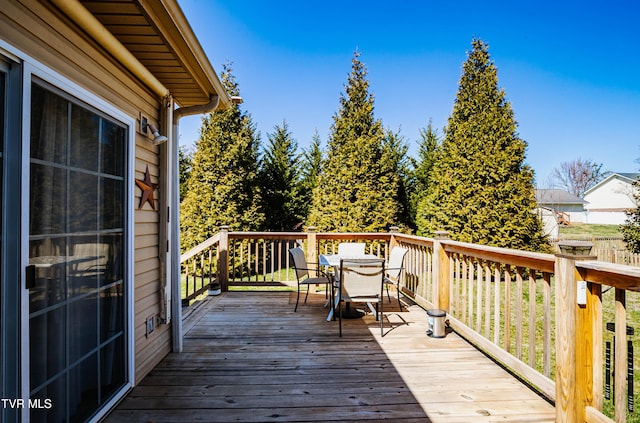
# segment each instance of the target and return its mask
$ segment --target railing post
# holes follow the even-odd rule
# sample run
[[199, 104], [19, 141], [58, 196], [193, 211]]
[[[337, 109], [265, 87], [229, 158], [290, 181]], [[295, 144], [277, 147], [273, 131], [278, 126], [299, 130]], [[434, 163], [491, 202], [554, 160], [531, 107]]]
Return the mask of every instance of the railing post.
[[593, 404], [593, 382], [594, 320], [593, 300], [588, 294], [586, 307], [577, 304], [578, 282], [582, 279], [575, 266], [576, 261], [594, 259], [591, 253], [592, 244], [584, 241], [564, 241], [559, 243], [560, 253], [556, 255], [555, 269], [556, 325], [556, 373], [555, 377], [556, 395], [556, 422], [585, 422], [585, 407]]
[[220, 227], [219, 253], [218, 276], [218, 281], [222, 292], [227, 292], [229, 287], [229, 258], [228, 254], [229, 246], [229, 237], [228, 239], [229, 225], [224, 225]]
[[399, 227], [397, 226], [392, 226], [390, 227], [389, 228], [389, 233], [391, 234], [389, 243], [388, 248], [388, 254], [396, 245], [397, 247], [398, 243], [396, 239], [395, 234], [399, 233]]
[[[316, 228], [312, 226], [307, 228], [307, 243], [306, 254], [308, 262], [316, 264], [318, 263], [317, 253], [316, 236]], [[312, 277], [316, 277], [317, 275], [311, 273], [316, 273], [311, 271], [310, 275]]]
[[432, 264], [434, 280], [434, 291], [437, 296], [434, 300], [436, 301], [436, 307], [446, 312], [450, 312], [450, 259], [443, 247], [441, 241], [449, 239], [449, 233], [446, 231], [435, 231], [435, 237], [433, 247], [433, 262]]

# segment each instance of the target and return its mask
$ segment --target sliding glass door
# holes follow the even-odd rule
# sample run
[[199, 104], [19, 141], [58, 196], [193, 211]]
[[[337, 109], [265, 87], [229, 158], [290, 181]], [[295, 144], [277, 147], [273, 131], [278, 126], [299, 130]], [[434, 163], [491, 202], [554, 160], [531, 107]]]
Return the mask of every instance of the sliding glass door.
[[30, 114], [28, 249], [29, 264], [26, 270], [26, 283], [28, 291], [29, 397], [37, 406], [29, 409], [31, 421], [65, 422], [86, 420], [127, 384], [128, 352], [125, 270], [127, 189], [126, 184], [128, 127], [43, 81], [36, 80], [31, 83]]

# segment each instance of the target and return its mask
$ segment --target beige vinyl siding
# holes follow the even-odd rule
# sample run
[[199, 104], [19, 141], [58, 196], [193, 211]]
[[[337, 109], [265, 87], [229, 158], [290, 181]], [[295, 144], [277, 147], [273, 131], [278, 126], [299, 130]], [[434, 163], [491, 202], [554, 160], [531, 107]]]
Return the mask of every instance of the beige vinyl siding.
[[[161, 99], [144, 87], [124, 69], [110, 57], [105, 57], [104, 50], [80, 31], [69, 25], [69, 21], [51, 5], [31, 0], [3, 0], [0, 10], [0, 37], [35, 60], [49, 67], [85, 89], [104, 99], [126, 114], [137, 119], [141, 112], [157, 122]], [[162, 186], [155, 191], [156, 207], [155, 211], [147, 204], [138, 210], [141, 193], [134, 180], [126, 181], [132, 192], [131, 200], [134, 211], [134, 292], [135, 378], [138, 383], [171, 349], [171, 333], [169, 325], [157, 324], [152, 336], [146, 337], [145, 325], [147, 317], [158, 314], [160, 310], [161, 269], [158, 256], [159, 234], [159, 208], [163, 197]], [[159, 183], [159, 150], [144, 136], [137, 133], [135, 153], [135, 178], [142, 179], [148, 164], [153, 183]]]

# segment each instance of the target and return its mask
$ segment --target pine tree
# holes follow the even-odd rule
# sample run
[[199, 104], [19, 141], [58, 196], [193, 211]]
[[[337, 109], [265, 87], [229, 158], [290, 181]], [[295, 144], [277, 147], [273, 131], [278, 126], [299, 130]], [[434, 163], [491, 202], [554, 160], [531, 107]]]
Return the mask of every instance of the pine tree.
[[416, 222], [416, 217], [419, 203], [426, 195], [429, 184], [431, 170], [435, 161], [435, 156], [440, 140], [437, 130], [433, 128], [432, 121], [429, 119], [428, 127], [420, 130], [420, 136], [418, 156], [418, 160], [411, 159], [412, 170], [410, 176], [408, 184], [409, 200], [409, 214], [411, 218], [412, 227], [417, 229]]
[[193, 154], [185, 145], [181, 145], [178, 152], [179, 154], [179, 181], [180, 201], [185, 198], [187, 190], [187, 182], [190, 176], [192, 168], [192, 158]]
[[357, 51], [352, 58], [352, 69], [349, 75], [344, 94], [340, 95], [340, 108], [334, 116], [328, 143], [327, 157], [318, 180], [318, 184], [314, 191], [308, 224], [322, 231], [356, 231], [371, 232], [387, 230], [389, 226], [397, 224], [403, 208], [396, 202], [398, 174], [388, 175], [390, 167], [380, 162], [385, 158], [383, 144], [385, 136], [381, 121], [374, 118], [374, 97], [368, 93], [369, 85], [366, 68], [359, 59], [360, 55]]
[[388, 213], [397, 215], [394, 224], [404, 229], [412, 227], [413, 218], [410, 214], [411, 210], [409, 196], [412, 175], [411, 166], [411, 162], [407, 156], [408, 146], [399, 131], [395, 132], [387, 129], [382, 144], [382, 157], [380, 163], [382, 169], [381, 179], [380, 183], [389, 197], [386, 203], [395, 208]]
[[[183, 249], [191, 248], [218, 232], [221, 225], [229, 225], [231, 230], [257, 230], [263, 228], [264, 216], [261, 206], [258, 173], [259, 147], [259, 137], [249, 115], [242, 111], [235, 105], [225, 110], [221, 110], [210, 113], [203, 118], [200, 134], [192, 160], [192, 170], [187, 185], [187, 193], [181, 204], [181, 245]], [[232, 75], [230, 64], [225, 64], [220, 76], [229, 96], [239, 95], [238, 85]]]
[[268, 145], [264, 152], [261, 171], [262, 191], [264, 203], [264, 210], [267, 211], [265, 225], [266, 229], [278, 231], [289, 231], [298, 228], [303, 221], [302, 208], [302, 200], [299, 195], [300, 185], [300, 162], [297, 150], [297, 142], [292, 137], [284, 120], [281, 126], [275, 126], [273, 134], [268, 134]]
[[303, 217], [303, 221], [307, 221], [311, 204], [313, 192], [317, 184], [321, 169], [323, 159], [323, 155], [320, 138], [317, 130], [313, 136], [312, 142], [308, 148], [303, 151], [301, 162], [301, 176], [299, 194], [301, 201], [301, 214]]
[[505, 98], [505, 91], [498, 88], [497, 70], [490, 58], [487, 44], [476, 39], [464, 65], [457, 95], [442, 144], [438, 150], [437, 159], [433, 166], [427, 196], [421, 200], [417, 217], [419, 233], [428, 235], [437, 230], [448, 230], [452, 239], [489, 245], [529, 250], [544, 250], [549, 246], [542, 232], [540, 219], [533, 211], [536, 206], [532, 169], [524, 164], [526, 144], [517, 134], [517, 124], [510, 104]]

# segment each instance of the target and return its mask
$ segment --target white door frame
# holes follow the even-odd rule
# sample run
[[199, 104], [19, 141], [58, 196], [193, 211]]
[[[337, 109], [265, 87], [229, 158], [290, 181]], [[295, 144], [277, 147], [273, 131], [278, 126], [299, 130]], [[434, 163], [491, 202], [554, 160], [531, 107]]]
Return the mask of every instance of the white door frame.
[[[0, 49], [8, 52], [22, 60], [23, 66], [22, 140], [21, 208], [22, 212], [21, 231], [22, 235], [20, 248], [22, 273], [21, 288], [21, 318], [20, 325], [22, 357], [29, 357], [29, 291], [25, 288], [24, 273], [29, 261], [29, 215], [30, 121], [31, 82], [35, 76], [59, 88], [73, 97], [100, 110], [128, 127], [126, 147], [127, 158], [125, 176], [126, 203], [125, 208], [125, 271], [124, 275], [126, 292], [125, 305], [126, 309], [127, 353], [127, 369], [126, 384], [116, 396], [102, 407], [103, 413], [94, 417], [98, 419], [132, 387], [135, 379], [134, 308], [134, 290], [133, 253], [134, 219], [132, 185], [134, 178], [136, 118], [128, 115], [103, 99], [84, 89], [70, 80], [8, 44], [4, 40], [0, 40]], [[22, 399], [28, 402], [29, 394], [29, 360], [24, 358], [21, 367], [21, 385]], [[23, 421], [29, 421], [29, 410], [25, 407], [22, 412]]]

